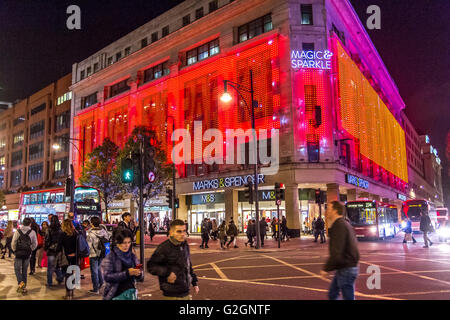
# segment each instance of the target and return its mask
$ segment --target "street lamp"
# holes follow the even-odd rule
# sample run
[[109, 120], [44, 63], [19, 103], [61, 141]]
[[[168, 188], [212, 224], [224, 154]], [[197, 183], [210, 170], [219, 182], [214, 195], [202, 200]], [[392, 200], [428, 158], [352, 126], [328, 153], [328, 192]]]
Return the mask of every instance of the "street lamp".
[[231, 101], [232, 99], [231, 95], [228, 92], [228, 85], [235, 89], [235, 90], [239, 95], [245, 103], [247, 107], [249, 107], [248, 103], [242, 95], [240, 91], [241, 90], [245, 91], [251, 94], [251, 118], [252, 130], [254, 145], [254, 158], [255, 162], [254, 169], [254, 188], [255, 196], [256, 224], [256, 249], [260, 249], [260, 231], [259, 210], [258, 187], [258, 160], [257, 141], [256, 136], [254, 108], [258, 106], [258, 102], [254, 100], [253, 73], [252, 69], [249, 70], [250, 80], [250, 89], [244, 87], [237, 83], [233, 82], [229, 80], [223, 80], [224, 86], [224, 92], [220, 98], [221, 101], [226, 103]]
[[[74, 211], [74, 197], [75, 181], [73, 164], [70, 164], [71, 176], [71, 184], [72, 182], [71, 194], [70, 199], [71, 197], [70, 203], [70, 207], [69, 211], [72, 212]], [[82, 157], [82, 167], [84, 167], [84, 163], [85, 159], [84, 156], [84, 152], [82, 155], [79, 149], [72, 141], [80, 141], [84, 143], [85, 141], [86, 140], [71, 138], [62, 136], [57, 138], [67, 141], [71, 144], [72, 144]], [[57, 143], [53, 143], [52, 148], [56, 151], [57, 151], [61, 149], [61, 145]]]

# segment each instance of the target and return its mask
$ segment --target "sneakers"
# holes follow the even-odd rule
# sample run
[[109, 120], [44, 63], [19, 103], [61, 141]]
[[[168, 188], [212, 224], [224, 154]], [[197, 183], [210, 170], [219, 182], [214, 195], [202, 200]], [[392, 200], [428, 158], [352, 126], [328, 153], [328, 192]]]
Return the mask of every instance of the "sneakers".
[[93, 290], [89, 290], [89, 293], [95, 294], [99, 294], [99, 290], [95, 290], [91, 289]]
[[17, 289], [17, 293], [23, 293], [24, 291], [25, 289], [26, 291], [25, 286], [26, 286], [24, 282], [22, 282], [24, 281], [20, 282], [18, 287]]
[[235, 244], [234, 248], [238, 248], [237, 244], [236, 246]]

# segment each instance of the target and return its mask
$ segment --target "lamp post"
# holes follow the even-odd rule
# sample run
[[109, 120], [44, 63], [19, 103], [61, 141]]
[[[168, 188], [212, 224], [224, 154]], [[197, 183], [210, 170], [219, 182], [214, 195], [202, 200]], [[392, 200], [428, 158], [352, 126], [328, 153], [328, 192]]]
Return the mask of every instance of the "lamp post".
[[[176, 179], [176, 173], [175, 162], [173, 158], [172, 157], [173, 168], [172, 181], [173, 187], [172, 206], [173, 219], [174, 221], [177, 217], [175, 205], [176, 201], [176, 185], [175, 187]], [[172, 133], [174, 132], [175, 128], [175, 120], [173, 116], [167, 116], [167, 118], [171, 118], [172, 120]], [[172, 154], [175, 147], [175, 141], [172, 141]]]
[[254, 109], [258, 102], [254, 100], [253, 73], [252, 69], [250, 69], [250, 89], [246, 88], [239, 84], [228, 80], [223, 80], [224, 86], [224, 92], [220, 99], [222, 102], [229, 103], [232, 99], [231, 95], [227, 91], [227, 86], [232, 86], [239, 95], [245, 103], [248, 108], [249, 106], [247, 102], [239, 90], [245, 91], [251, 94], [251, 116], [252, 132], [254, 144], [254, 158], [255, 162], [254, 169], [254, 187], [255, 196], [256, 224], [256, 249], [260, 249], [260, 231], [259, 210], [258, 187], [258, 150], [256, 134], [255, 121]]
[[[73, 164], [70, 164], [71, 178], [72, 188], [71, 186], [70, 206], [69, 211], [72, 212], [74, 211], [74, 198], [75, 180]], [[84, 163], [85, 159], [84, 157], [84, 153], [82, 154], [79, 149], [72, 141], [80, 141], [84, 143], [84, 140], [80, 139], [71, 138], [65, 137], [59, 137], [60, 139], [68, 141], [69, 143], [73, 145], [82, 157], [82, 167], [84, 167]], [[55, 142], [52, 146], [54, 150], [58, 150], [61, 148], [60, 144], [56, 143]]]

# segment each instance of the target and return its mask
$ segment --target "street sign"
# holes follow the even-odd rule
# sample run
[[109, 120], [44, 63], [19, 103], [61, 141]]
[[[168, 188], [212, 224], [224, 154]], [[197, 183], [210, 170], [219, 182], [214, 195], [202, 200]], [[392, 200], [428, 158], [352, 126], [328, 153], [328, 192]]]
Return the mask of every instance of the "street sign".
[[148, 175], [149, 182], [154, 182], [155, 180], [155, 175], [151, 170]]
[[276, 203], [279, 207], [281, 205], [281, 201], [283, 200], [279, 199], [277, 201], [276, 199]]

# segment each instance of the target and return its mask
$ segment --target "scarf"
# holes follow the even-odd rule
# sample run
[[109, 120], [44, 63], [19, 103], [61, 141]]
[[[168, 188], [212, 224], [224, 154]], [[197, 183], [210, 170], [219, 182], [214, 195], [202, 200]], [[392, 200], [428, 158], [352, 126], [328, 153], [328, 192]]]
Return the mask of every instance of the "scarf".
[[125, 268], [124, 269], [132, 268], [135, 267], [134, 255], [130, 246], [130, 250], [128, 252], [124, 252], [119, 249], [120, 248], [114, 247], [114, 249], [113, 250], [117, 257], [121, 260], [122, 264]]

